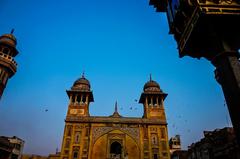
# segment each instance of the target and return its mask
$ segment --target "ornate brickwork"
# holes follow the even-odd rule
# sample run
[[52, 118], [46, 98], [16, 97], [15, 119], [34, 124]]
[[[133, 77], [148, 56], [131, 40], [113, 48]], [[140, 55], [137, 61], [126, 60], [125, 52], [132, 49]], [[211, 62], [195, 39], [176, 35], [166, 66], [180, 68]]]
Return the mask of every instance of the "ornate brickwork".
[[[167, 126], [163, 104], [163, 99], [167, 96], [162, 91], [156, 82], [151, 80], [145, 84], [143, 93], [140, 99], [140, 103], [142, 102], [145, 110], [142, 117], [124, 117], [120, 115], [117, 109], [117, 102], [115, 105], [115, 110], [113, 114], [109, 116], [91, 116], [89, 113], [89, 102], [93, 101], [92, 91], [90, 89], [90, 82], [83, 76], [74, 83], [70, 91], [67, 91], [70, 99], [67, 116], [65, 122], [66, 122], [61, 153], [61, 159], [101, 159], [105, 158], [110, 159], [117, 157], [122, 158], [128, 157], [128, 159], [152, 159], [156, 158], [165, 159], [169, 159], [167, 132]], [[83, 114], [79, 112], [80, 107], [85, 110]]]
[[92, 131], [93, 135], [92, 133], [93, 138], [92, 142], [95, 143], [98, 138], [103, 135], [111, 131], [116, 130], [120, 130], [126, 133], [130, 136], [139, 144], [139, 137], [140, 133], [138, 128], [122, 127], [94, 127], [93, 126]]

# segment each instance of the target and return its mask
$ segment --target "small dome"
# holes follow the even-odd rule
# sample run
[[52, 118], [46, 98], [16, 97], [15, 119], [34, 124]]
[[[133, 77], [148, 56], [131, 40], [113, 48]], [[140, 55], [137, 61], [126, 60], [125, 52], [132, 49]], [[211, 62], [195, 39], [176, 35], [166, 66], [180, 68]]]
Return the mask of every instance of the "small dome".
[[75, 81], [72, 87], [72, 90], [79, 90], [90, 91], [91, 85], [90, 87], [90, 83], [84, 76], [83, 74], [82, 77]]
[[155, 81], [152, 80], [150, 76], [150, 80], [146, 83], [145, 84], [143, 90], [145, 92], [160, 92], [161, 90], [159, 84]]
[[9, 45], [13, 47], [15, 47], [17, 45], [17, 41], [14, 35], [12, 34], [5, 34], [1, 36], [0, 37], [0, 43], [4, 43]]

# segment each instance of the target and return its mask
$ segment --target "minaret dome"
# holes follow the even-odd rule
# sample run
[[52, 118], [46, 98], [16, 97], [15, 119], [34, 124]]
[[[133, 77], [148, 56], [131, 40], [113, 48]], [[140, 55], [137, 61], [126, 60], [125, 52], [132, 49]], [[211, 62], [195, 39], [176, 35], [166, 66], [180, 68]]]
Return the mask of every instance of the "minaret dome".
[[160, 86], [159, 85], [155, 80], [154, 82], [151, 78], [149, 81], [145, 83], [143, 90], [145, 92], [153, 92], [151, 91], [156, 92], [161, 92]]
[[77, 79], [74, 83], [71, 89], [74, 90], [89, 91], [90, 91], [91, 87], [90, 82], [85, 78], [84, 73], [81, 78]]

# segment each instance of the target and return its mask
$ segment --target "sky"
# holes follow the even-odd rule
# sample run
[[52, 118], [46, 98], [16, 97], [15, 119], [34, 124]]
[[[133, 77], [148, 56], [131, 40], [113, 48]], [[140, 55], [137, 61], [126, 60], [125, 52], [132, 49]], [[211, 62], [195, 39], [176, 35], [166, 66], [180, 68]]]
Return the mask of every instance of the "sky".
[[13, 27], [18, 41], [17, 47], [19, 54], [15, 59], [18, 64], [17, 72], [9, 81], [0, 102], [0, 135], [9, 136], [17, 136], [25, 140], [24, 153], [32, 154], [47, 155], [61, 148], [64, 125], [68, 103], [68, 98], [66, 92], [79, 77], [85, 72], [85, 77], [90, 81], [95, 101], [90, 106], [90, 115], [107, 116], [113, 114], [115, 101], [118, 101], [119, 111], [122, 116], [142, 117], [143, 111], [143, 106], [134, 101], [140, 98], [144, 85], [149, 79], [149, 75], [152, 74], [152, 78], [159, 83], [162, 90], [168, 95], [164, 102], [168, 125], [169, 138], [179, 133], [182, 141], [182, 146], [185, 150], [191, 143], [196, 142], [203, 137], [203, 131], [231, 126], [230, 120], [220, 85], [216, 82], [213, 72], [215, 68], [205, 59], [195, 59], [188, 57], [179, 58], [178, 54], [177, 45], [172, 35], [169, 35], [168, 23], [165, 13], [157, 13], [147, 0], [123, 0], [119, 1], [109, 0], [93, 0], [89, 1], [83, 0], [12, 0], [1, 0], [0, 20], [0, 34], [9, 33]]

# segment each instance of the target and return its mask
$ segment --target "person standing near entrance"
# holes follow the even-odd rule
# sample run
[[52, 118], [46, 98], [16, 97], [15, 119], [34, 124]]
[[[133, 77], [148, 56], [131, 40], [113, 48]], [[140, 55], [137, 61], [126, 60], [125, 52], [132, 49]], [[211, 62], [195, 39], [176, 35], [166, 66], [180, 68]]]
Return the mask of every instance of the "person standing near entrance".
[[124, 159], [128, 159], [128, 153], [126, 153], [124, 157]]

